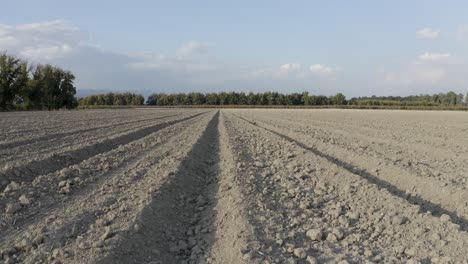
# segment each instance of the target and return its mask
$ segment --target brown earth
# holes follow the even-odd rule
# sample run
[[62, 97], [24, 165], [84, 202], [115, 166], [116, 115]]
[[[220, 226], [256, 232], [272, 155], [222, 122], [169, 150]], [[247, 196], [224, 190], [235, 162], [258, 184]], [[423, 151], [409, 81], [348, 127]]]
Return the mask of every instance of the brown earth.
[[369, 110], [177, 109], [125, 109], [47, 112], [0, 113], [0, 260], [6, 263], [468, 263], [468, 115], [462, 112], [434, 112]]

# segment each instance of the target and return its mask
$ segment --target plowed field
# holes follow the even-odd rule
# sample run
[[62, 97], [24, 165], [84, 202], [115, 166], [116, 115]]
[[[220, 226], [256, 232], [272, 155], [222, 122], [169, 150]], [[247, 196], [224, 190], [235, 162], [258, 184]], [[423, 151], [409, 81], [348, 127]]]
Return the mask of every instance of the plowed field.
[[144, 109], [0, 113], [0, 260], [6, 263], [309, 263], [468, 263], [468, 115], [463, 112], [443, 112], [347, 110]]

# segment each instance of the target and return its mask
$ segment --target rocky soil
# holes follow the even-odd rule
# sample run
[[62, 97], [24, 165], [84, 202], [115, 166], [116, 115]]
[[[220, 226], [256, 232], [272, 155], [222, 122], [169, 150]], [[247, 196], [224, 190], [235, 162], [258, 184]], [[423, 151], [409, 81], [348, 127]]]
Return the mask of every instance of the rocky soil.
[[464, 113], [452, 112], [361, 111], [357, 110], [287, 110], [131, 109], [53, 112], [0, 113], [0, 261], [7, 263], [310, 263], [468, 263], [468, 193], [467, 188], [468, 154], [468, 116]]

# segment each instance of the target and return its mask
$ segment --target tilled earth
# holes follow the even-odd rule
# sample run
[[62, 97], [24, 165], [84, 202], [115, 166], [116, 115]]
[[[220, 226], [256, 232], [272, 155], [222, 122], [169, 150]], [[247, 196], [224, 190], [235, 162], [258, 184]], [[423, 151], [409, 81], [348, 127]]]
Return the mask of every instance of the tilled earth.
[[310, 263], [468, 263], [468, 116], [462, 112], [374, 111], [350, 110], [144, 109], [0, 113], [0, 260], [6, 263]]

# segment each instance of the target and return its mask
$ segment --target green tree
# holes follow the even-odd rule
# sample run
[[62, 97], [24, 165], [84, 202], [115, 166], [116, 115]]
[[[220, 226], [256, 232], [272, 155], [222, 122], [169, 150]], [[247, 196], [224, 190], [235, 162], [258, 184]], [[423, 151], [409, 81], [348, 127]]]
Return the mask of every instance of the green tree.
[[218, 94], [216, 93], [210, 93], [206, 95], [206, 104], [211, 105], [218, 105], [220, 104]]
[[191, 96], [193, 105], [201, 105], [205, 104], [205, 95], [201, 94], [203, 93], [192, 93]]
[[220, 105], [227, 105], [229, 103], [228, 98], [229, 100], [229, 95], [225, 92], [221, 92], [218, 97], [219, 99]]
[[347, 103], [346, 98], [342, 93], [337, 93], [336, 95], [331, 97], [330, 102], [335, 105], [345, 105]]
[[267, 105], [269, 101], [268, 94], [269, 93], [261, 93], [257, 95], [257, 105]]
[[96, 105], [104, 105], [105, 103], [104, 95], [102, 94], [98, 94], [100, 95], [97, 95]]
[[258, 96], [252, 92], [248, 92], [250, 93], [247, 96], [247, 104], [250, 105], [256, 105], [257, 103], [257, 98]]
[[35, 108], [53, 109], [66, 108], [70, 109], [76, 107], [78, 103], [75, 97], [76, 89], [74, 86], [74, 82], [75, 76], [70, 72], [54, 66], [46, 64], [47, 65], [38, 65], [35, 69], [31, 80], [28, 85], [29, 103]]
[[112, 93], [108, 93], [104, 95], [104, 99], [105, 105], [114, 105], [114, 94]]
[[13, 108], [13, 101], [16, 96], [21, 93], [26, 94], [29, 92], [26, 88], [28, 81], [28, 71], [27, 63], [14, 56], [7, 55], [5, 51], [4, 53], [0, 54], [0, 109], [9, 109]]

